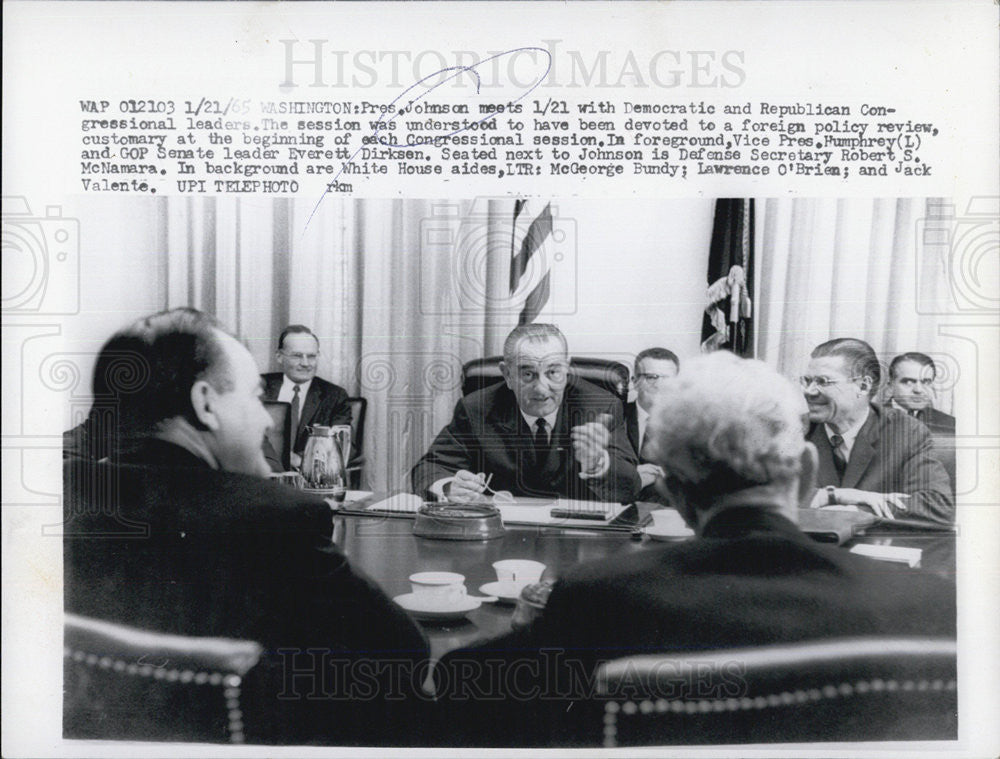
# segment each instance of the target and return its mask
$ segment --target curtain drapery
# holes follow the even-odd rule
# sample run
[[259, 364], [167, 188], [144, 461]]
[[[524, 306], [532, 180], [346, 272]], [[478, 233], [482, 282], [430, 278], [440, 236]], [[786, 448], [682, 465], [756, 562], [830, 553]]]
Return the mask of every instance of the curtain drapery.
[[450, 415], [459, 394], [461, 365], [470, 359], [500, 352], [502, 341], [518, 316], [509, 306], [509, 264], [514, 200], [347, 200], [326, 196], [317, 208], [314, 200], [241, 198], [165, 199], [161, 214], [167, 254], [167, 307], [188, 305], [213, 313], [249, 347], [262, 371], [272, 369], [276, 337], [285, 325], [298, 322], [309, 326], [320, 338], [319, 375], [367, 398], [365, 487], [382, 490], [408, 487], [406, 473]]
[[[759, 267], [758, 356], [791, 377], [802, 373], [813, 347], [833, 337], [858, 337], [871, 344], [886, 367], [895, 354], [912, 350], [927, 353], [940, 365], [943, 375], [953, 378], [958, 374], [954, 358], [941, 349], [940, 314], [923, 304], [948, 301], [946, 262], [923, 242], [923, 222], [933, 214], [940, 201], [907, 198], [891, 199], [769, 199], [758, 202], [757, 243]], [[950, 413], [953, 399], [950, 382], [939, 383], [936, 406]]]

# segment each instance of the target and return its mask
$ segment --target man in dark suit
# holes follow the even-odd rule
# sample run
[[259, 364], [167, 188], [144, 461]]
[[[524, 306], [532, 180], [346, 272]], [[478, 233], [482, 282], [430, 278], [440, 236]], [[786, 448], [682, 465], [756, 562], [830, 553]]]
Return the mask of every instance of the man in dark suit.
[[[319, 353], [319, 341], [308, 327], [301, 325], [289, 325], [280, 334], [275, 359], [283, 371], [261, 375], [264, 381], [264, 399], [287, 402], [291, 405], [292, 448], [290, 457], [292, 466], [298, 469], [308, 437], [307, 426], [351, 425], [351, 415], [347, 391], [341, 387], [316, 376]], [[358, 451], [358, 441], [352, 441], [352, 450]]]
[[885, 404], [903, 411], [924, 423], [933, 434], [954, 437], [956, 428], [955, 417], [933, 408], [934, 396], [933, 384], [936, 379], [937, 371], [934, 361], [925, 354], [917, 352], [906, 352], [895, 357], [889, 365], [889, 385], [890, 393]]
[[106, 462], [75, 460], [66, 462], [64, 543], [65, 607], [69, 612], [160, 632], [256, 640], [268, 653], [245, 681], [243, 707], [248, 742], [367, 742], [411, 741], [404, 723], [386, 722], [400, 696], [421, 683], [420, 664], [429, 655], [426, 641], [418, 627], [367, 578], [355, 572], [332, 540], [331, 513], [325, 502], [269, 480], [260, 442], [272, 419], [260, 403], [260, 376], [249, 352], [205, 314], [178, 308], [143, 319], [115, 335], [103, 348], [95, 371], [107, 372], [116, 360], [127, 360], [140, 369], [129, 386], [118, 389], [118, 448]]
[[[462, 728], [454, 742], [487, 745], [561, 745], [600, 741], [600, 715], [586, 713], [589, 721], [573, 722], [573, 715], [586, 710], [599, 663], [635, 654], [672, 652], [680, 668], [686, 655], [719, 649], [869, 635], [955, 636], [954, 586], [935, 576], [854, 555], [841, 548], [813, 541], [796, 527], [799, 505], [812, 494], [817, 458], [815, 448], [803, 439], [804, 404], [797, 388], [762, 363], [719, 352], [688, 361], [672, 385], [671, 392], [655, 409], [647, 433], [647, 452], [666, 472], [657, 482], [697, 535], [692, 540], [623, 552], [607, 560], [578, 566], [557, 580], [544, 610], [529, 626], [472, 649], [447, 654], [436, 671], [444, 723]], [[664, 736], [672, 743], [685, 743], [684, 734]]]
[[659, 466], [644, 456], [642, 450], [648, 418], [657, 398], [668, 391], [670, 379], [676, 376], [680, 368], [679, 359], [673, 352], [664, 348], [654, 347], [643, 350], [637, 355], [634, 363], [633, 382], [637, 395], [636, 401], [626, 404], [624, 409], [627, 433], [630, 442], [638, 455], [640, 463], [637, 468], [640, 475], [642, 488], [638, 501], [656, 501], [660, 499], [653, 484], [657, 477], [662, 477], [663, 473]]
[[632, 500], [640, 488], [636, 457], [626, 437], [620, 400], [587, 382], [570, 377], [566, 339], [554, 325], [530, 324], [516, 327], [506, 339], [500, 368], [505, 381], [467, 395], [458, 402], [452, 419], [410, 473], [414, 492], [458, 501], [479, 499], [486, 488], [486, 477], [492, 475], [490, 490], [506, 490], [517, 496], [542, 497], [559, 496], [582, 499], [624, 502]]
[[881, 379], [881, 370], [875, 351], [865, 341], [849, 338], [838, 338], [819, 345], [813, 350], [807, 373], [801, 380], [809, 411], [810, 426], [806, 437], [818, 449], [819, 463], [817, 483], [820, 488], [811, 504], [817, 508], [831, 505], [855, 505], [886, 519], [904, 518], [949, 525], [954, 521], [954, 499], [949, 478], [943, 466], [933, 455], [933, 442], [926, 427], [901, 411], [871, 404]]

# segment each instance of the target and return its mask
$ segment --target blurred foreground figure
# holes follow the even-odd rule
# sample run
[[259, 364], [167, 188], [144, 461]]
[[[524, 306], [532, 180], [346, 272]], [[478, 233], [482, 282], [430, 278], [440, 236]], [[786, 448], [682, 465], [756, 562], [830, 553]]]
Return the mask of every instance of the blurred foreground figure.
[[[672, 382], [671, 392], [655, 405], [648, 424], [644, 452], [665, 471], [657, 485], [697, 535], [690, 540], [622, 552], [611, 559], [579, 566], [557, 581], [544, 611], [528, 627], [475, 648], [446, 655], [437, 678], [447, 724], [463, 726], [455, 742], [473, 744], [572, 745], [593, 739], [595, 725], [572, 722], [592, 696], [594, 670], [600, 663], [636, 654], [671, 652], [682, 665], [685, 656], [712, 650], [852, 636], [903, 635], [955, 637], [955, 590], [939, 577], [857, 556], [840, 547], [814, 542], [796, 526], [799, 505], [813, 493], [817, 459], [815, 447], [804, 439], [806, 409], [800, 390], [764, 364], [721, 352], [690, 360]], [[669, 742], [684, 744], [684, 735], [675, 735]]]
[[[251, 354], [210, 317], [190, 309], [177, 309], [147, 317], [120, 331], [106, 343], [96, 363], [95, 385], [114, 392], [117, 414], [110, 460], [99, 462], [77, 459], [66, 461], [64, 545], [65, 607], [68, 612], [159, 632], [253, 640], [263, 645], [266, 657], [245, 679], [243, 707], [247, 743], [385, 743], [411, 740], [402, 716], [389, 712], [414, 706], [401, 698], [419, 690], [428, 651], [425, 638], [413, 622], [368, 579], [354, 572], [331, 538], [332, 518], [327, 503], [261, 477], [269, 471], [260, 446], [271, 419], [260, 401], [261, 380]], [[67, 737], [117, 737], [103, 730], [99, 714], [90, 724], [67, 727]]]

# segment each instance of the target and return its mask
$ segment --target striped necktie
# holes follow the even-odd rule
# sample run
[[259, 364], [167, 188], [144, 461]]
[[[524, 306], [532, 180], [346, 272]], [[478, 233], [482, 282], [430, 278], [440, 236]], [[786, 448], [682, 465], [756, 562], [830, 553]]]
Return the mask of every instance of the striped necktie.
[[547, 424], [544, 418], [539, 417], [536, 421], [533, 439], [533, 444], [536, 466], [541, 466], [547, 458], [549, 446], [549, 438], [547, 430]]
[[833, 451], [834, 464], [839, 478], [842, 481], [847, 465], [847, 460], [844, 455], [842, 449], [844, 442], [844, 438], [838, 434], [831, 434], [830, 441]]
[[291, 403], [291, 443], [293, 447], [297, 436], [300, 412], [300, 384], [294, 384], [293, 389], [293, 397]]

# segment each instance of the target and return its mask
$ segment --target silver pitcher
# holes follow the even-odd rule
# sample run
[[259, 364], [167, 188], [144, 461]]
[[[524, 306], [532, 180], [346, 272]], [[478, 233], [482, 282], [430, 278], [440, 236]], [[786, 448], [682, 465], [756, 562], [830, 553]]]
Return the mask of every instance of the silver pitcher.
[[301, 462], [301, 473], [305, 482], [305, 487], [318, 489], [338, 491], [343, 495], [347, 484], [347, 467], [351, 450], [351, 428], [348, 424], [334, 426], [314, 426], [306, 428], [309, 434]]

